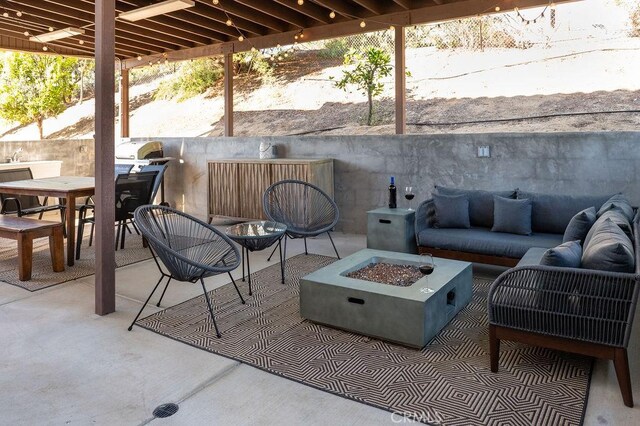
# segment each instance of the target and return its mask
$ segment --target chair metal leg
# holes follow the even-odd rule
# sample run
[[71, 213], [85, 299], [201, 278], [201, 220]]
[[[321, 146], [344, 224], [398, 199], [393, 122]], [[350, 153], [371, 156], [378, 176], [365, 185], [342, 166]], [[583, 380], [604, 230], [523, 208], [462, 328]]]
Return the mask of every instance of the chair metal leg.
[[202, 284], [203, 291], [208, 307], [211, 317], [213, 323], [215, 328], [217, 337], [220, 338], [221, 336], [216, 323], [214, 314], [210, 299], [204, 283], [204, 279], [200, 278], [201, 286]]
[[78, 230], [76, 242], [76, 248], [75, 259], [78, 260], [80, 259], [81, 246], [83, 237], [83, 233], [85, 222], [83, 222], [82, 218], [81, 218], [78, 224]]
[[124, 249], [125, 243], [125, 236], [128, 229], [128, 228], [126, 224], [126, 220], [123, 220], [122, 223], [121, 237], [120, 248], [123, 249]]
[[307, 242], [307, 240], [305, 236], [303, 239], [304, 240], [305, 254], [306, 255], [308, 255]]
[[245, 282], [245, 247], [241, 245], [241, 249], [242, 253], [241, 252], [242, 258], [242, 281]]
[[162, 301], [165, 294], [170, 283], [172, 278], [170, 276], [167, 282], [159, 300], [156, 305], [158, 307], [160, 307], [161, 301]]
[[328, 231], [327, 233], [328, 235], [335, 252], [338, 259], [341, 259], [340, 256], [332, 239], [330, 232]]
[[284, 283], [284, 274], [286, 262], [287, 243], [287, 239], [285, 236], [284, 241], [284, 246], [283, 250], [281, 254], [281, 272], [283, 276], [283, 285]]
[[242, 304], [244, 304], [246, 303], [240, 292], [238, 287], [237, 286], [235, 281], [230, 272], [228, 272], [230, 278], [241, 300]]
[[131, 324], [128, 328], [128, 331], [131, 331], [133, 326], [138, 319], [141, 314], [158, 287], [166, 275], [164, 274], [163, 273], [152, 291], [149, 295], [142, 307]]
[[283, 285], [285, 282], [285, 275], [283, 257], [282, 248], [280, 242], [281, 242], [281, 238], [278, 242], [278, 246], [280, 259], [281, 275], [282, 283]]
[[249, 254], [249, 250], [247, 248], [246, 254], [247, 254], [246, 258], [247, 268], [247, 274], [249, 286], [249, 294], [251, 297], [252, 293], [252, 284], [250, 266], [250, 262], [249, 258], [250, 258]]
[[119, 250], [118, 249], [119, 242], [121, 230], [121, 221], [118, 222], [116, 233], [115, 236], [115, 251]]
[[95, 223], [93, 222], [91, 222], [91, 226], [89, 242], [89, 246], [93, 245], [92, 244], [95, 231]]
[[267, 259], [267, 261], [270, 261], [275, 252], [277, 248], [278, 247], [274, 247], [274, 248], [271, 253]]

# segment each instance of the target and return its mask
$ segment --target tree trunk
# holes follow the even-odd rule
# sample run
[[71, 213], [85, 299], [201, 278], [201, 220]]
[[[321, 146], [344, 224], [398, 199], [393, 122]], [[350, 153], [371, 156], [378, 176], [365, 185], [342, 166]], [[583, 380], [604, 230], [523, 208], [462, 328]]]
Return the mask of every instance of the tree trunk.
[[38, 127], [39, 135], [40, 140], [44, 139], [43, 132], [43, 118], [40, 117], [36, 119], [37, 127]]
[[368, 100], [368, 110], [367, 125], [370, 126], [372, 125], [373, 113], [373, 101], [371, 92], [367, 92]]

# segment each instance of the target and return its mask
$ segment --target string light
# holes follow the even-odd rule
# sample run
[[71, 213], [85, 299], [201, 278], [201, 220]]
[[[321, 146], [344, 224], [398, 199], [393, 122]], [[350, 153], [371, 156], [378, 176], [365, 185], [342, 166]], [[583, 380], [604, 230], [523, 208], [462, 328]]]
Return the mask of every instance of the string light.
[[363, 28], [367, 27], [366, 26], [366, 23], [363, 19], [360, 23], [360, 27]]
[[329, 16], [332, 20], [333, 19], [336, 17], [336, 13], [333, 11], [332, 10], [329, 14]]
[[138, 55], [137, 58], [138, 61], [142, 61], [142, 56]]
[[2, 15], [2, 16], [6, 18], [9, 17], [9, 13], [5, 11]]
[[232, 20], [231, 19], [227, 19], [226, 24], [228, 26], [232, 26], [233, 24]]
[[79, 40], [79, 44], [82, 45], [84, 45], [84, 40]]
[[498, 6], [496, 6], [494, 10], [496, 11], [494, 12], [498, 12], [502, 9]]
[[219, 4], [219, 0], [212, 0], [212, 2], [214, 5], [218, 5]]
[[519, 8], [515, 6], [514, 11], [515, 11], [517, 15], [525, 25], [529, 25], [532, 23], [536, 24], [539, 20], [544, 18], [545, 16], [545, 12], [551, 7], [556, 5], [552, 2], [548, 4], [538, 16], [532, 19], [528, 19], [523, 16], [520, 12]]
[[47, 46], [43, 46], [42, 49], [43, 51], [47, 51], [48, 49], [48, 47]]
[[26, 30], [23, 34], [28, 37], [29, 36], [29, 32], [27, 31]]
[[22, 13], [21, 11], [17, 11], [16, 14], [17, 17], [22, 17]]
[[49, 27], [48, 30], [49, 32], [53, 32], [54, 30], [54, 28], [53, 27]]
[[298, 0], [297, 3], [298, 5], [302, 6], [304, 4], [304, 0]]

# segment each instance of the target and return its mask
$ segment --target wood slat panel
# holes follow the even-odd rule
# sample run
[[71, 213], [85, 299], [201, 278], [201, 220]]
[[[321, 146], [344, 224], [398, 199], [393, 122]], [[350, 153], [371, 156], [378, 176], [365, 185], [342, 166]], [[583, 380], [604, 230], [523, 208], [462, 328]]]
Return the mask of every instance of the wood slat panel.
[[240, 213], [238, 217], [254, 219], [265, 219], [262, 204], [262, 197], [265, 191], [271, 185], [271, 165], [267, 164], [253, 163], [238, 164], [239, 187], [241, 190], [240, 203]]
[[301, 180], [306, 182], [310, 182], [310, 167], [306, 164], [274, 164], [272, 168], [273, 178], [273, 182], [277, 182], [283, 180], [290, 179], [294, 179]]
[[236, 217], [240, 216], [239, 202], [241, 195], [238, 180], [238, 164], [225, 162], [208, 162], [209, 183], [208, 196], [208, 202], [209, 218], [213, 215]]

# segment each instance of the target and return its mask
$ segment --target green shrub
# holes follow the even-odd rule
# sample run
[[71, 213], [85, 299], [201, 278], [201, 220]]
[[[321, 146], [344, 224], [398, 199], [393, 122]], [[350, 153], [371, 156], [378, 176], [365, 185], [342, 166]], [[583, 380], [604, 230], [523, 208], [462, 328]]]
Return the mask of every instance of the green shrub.
[[262, 54], [261, 52], [256, 50], [257, 51], [250, 51], [233, 54], [234, 68], [236, 74], [244, 73], [251, 74], [255, 74], [261, 77], [267, 77], [271, 76], [273, 69], [271, 65]]
[[338, 58], [342, 59], [349, 50], [344, 38], [338, 38], [329, 40], [324, 43], [324, 47], [318, 52], [318, 56], [322, 58], [331, 59]]
[[216, 82], [222, 78], [223, 72], [221, 65], [212, 58], [201, 58], [190, 61], [186, 61], [181, 64], [172, 77], [160, 84], [155, 94], [155, 99], [175, 99], [182, 101], [205, 92], [210, 88], [214, 86]]

